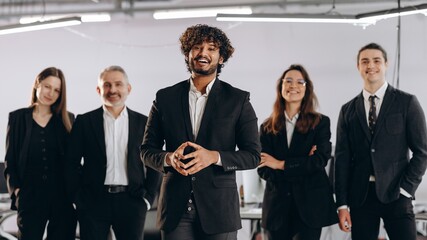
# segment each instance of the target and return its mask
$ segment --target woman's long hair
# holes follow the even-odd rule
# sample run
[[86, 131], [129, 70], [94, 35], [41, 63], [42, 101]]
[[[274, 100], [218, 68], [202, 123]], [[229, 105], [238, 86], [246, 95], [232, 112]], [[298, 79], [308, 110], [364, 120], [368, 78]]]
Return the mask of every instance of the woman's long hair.
[[307, 72], [303, 66], [298, 64], [293, 64], [286, 70], [284, 72], [278, 80], [276, 87], [276, 99], [273, 107], [273, 111], [269, 118], [265, 120], [263, 124], [264, 130], [269, 133], [277, 134], [285, 129], [286, 129], [286, 119], [285, 115], [286, 105], [286, 101], [282, 95], [282, 83], [283, 79], [288, 72], [292, 70], [295, 70], [300, 72], [306, 82], [305, 88], [306, 88], [304, 96], [301, 103], [299, 117], [295, 127], [298, 132], [303, 133], [307, 133], [309, 129], [316, 127], [320, 120], [321, 115], [315, 110], [318, 105], [318, 101], [313, 89], [313, 84]]
[[57, 114], [61, 119], [67, 131], [70, 132], [72, 124], [67, 111], [66, 102], [66, 87], [65, 78], [63, 72], [59, 69], [54, 67], [50, 67], [45, 69], [37, 75], [33, 86], [31, 100], [31, 106], [34, 106], [37, 102], [37, 88], [40, 83], [47, 78], [51, 76], [59, 78], [61, 82], [60, 94], [58, 98], [55, 103], [51, 105], [51, 109], [52, 113]]

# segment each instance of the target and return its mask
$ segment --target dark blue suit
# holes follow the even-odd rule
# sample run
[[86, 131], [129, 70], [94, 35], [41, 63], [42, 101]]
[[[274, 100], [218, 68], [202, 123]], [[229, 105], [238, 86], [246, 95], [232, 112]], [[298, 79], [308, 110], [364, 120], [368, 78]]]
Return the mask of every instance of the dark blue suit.
[[[401, 216], [409, 216], [413, 218], [411, 200], [400, 194], [400, 187], [414, 197], [415, 192], [421, 181], [427, 166], [427, 133], [424, 113], [416, 97], [388, 85], [381, 107], [373, 135], [369, 132], [364, 104], [364, 99], [361, 93], [342, 107], [338, 121], [336, 151], [336, 198], [338, 206], [349, 205], [353, 224], [353, 239], [358, 232], [358, 222], [363, 223], [375, 218], [363, 219], [358, 219], [357, 209], [373, 208], [373, 212], [384, 219], [386, 229], [389, 234], [402, 239], [410, 239], [405, 231], [403, 226], [387, 220], [389, 211], [398, 214], [397, 209], [390, 210], [386, 208], [403, 201], [403, 208], [407, 208]], [[373, 171], [375, 178], [375, 183], [369, 183], [369, 177]], [[409, 157], [409, 150], [412, 151], [412, 158]], [[385, 206], [385, 210], [377, 206]], [[407, 228], [415, 228], [414, 225]], [[370, 231], [365, 229], [365, 233]]]

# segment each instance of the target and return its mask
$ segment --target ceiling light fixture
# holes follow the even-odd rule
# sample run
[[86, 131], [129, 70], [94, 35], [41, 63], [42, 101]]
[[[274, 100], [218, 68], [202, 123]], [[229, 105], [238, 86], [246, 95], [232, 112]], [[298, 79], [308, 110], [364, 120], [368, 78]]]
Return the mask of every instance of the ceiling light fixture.
[[420, 13], [427, 16], [427, 4], [423, 4], [419, 5], [374, 12], [358, 14], [359, 15], [348, 15], [304, 14], [255, 14], [247, 15], [225, 14], [218, 14], [216, 18], [217, 21], [229, 21], [252, 22], [280, 22], [303, 23], [347, 23], [362, 26], [367, 26], [375, 24], [377, 21], [394, 17], [411, 15]]
[[427, 4], [422, 4], [420, 5], [412, 6], [387, 10], [372, 12], [359, 14], [355, 16], [356, 18], [360, 19], [369, 20], [373, 20], [377, 21], [391, 18], [401, 16], [405, 16], [417, 14], [423, 14], [427, 17]]
[[69, 18], [65, 18], [48, 21], [41, 22], [37, 22], [26, 24], [17, 24], [4, 26], [0, 26], [0, 35], [1, 35], [24, 32], [31, 31], [47, 29], [54, 28], [70, 26], [81, 24], [81, 20], [80, 17], [71, 17]]
[[252, 9], [249, 7], [242, 6], [244, 7], [234, 7], [212, 8], [204, 8], [186, 9], [166, 10], [158, 11], [154, 11], [153, 18], [157, 20], [166, 19], [170, 19], [191, 18], [210, 17], [214, 17], [218, 14], [230, 14], [243, 15], [252, 14]]
[[66, 18], [75, 17], [79, 17], [81, 18], [81, 22], [106, 22], [111, 21], [111, 17], [110, 14], [106, 13], [83, 14], [82, 14], [74, 13], [75, 14], [59, 15], [50, 15], [31, 17], [21, 17], [19, 21], [21, 24], [25, 24], [37, 22], [42, 22], [49, 21]]
[[262, 22], [280, 22], [303, 23], [336, 23], [359, 24], [375, 24], [375, 20], [366, 19], [368, 20], [357, 19], [353, 16], [349, 15], [323, 15], [315, 14], [317, 15], [309, 14], [254, 14], [246, 16], [237, 15], [233, 14], [218, 14], [216, 20], [219, 21], [229, 21]]

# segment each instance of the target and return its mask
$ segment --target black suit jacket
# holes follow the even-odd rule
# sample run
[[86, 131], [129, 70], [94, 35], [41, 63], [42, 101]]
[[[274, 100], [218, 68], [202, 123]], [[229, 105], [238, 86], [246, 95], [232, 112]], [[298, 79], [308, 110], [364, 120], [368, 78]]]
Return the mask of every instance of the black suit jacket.
[[[4, 174], [7, 182], [8, 190], [12, 200], [10, 209], [17, 210], [16, 203], [15, 189], [21, 188], [23, 182], [25, 170], [27, 165], [31, 134], [33, 123], [33, 116], [32, 118], [33, 107], [19, 109], [10, 113], [7, 130], [5, 164], [5, 170]], [[69, 135], [64, 126], [59, 115], [53, 114], [51, 121], [53, 121], [54, 127], [57, 134], [58, 151], [60, 155], [59, 159], [62, 163], [58, 166], [62, 166], [60, 170], [61, 172], [65, 164], [65, 151], [67, 140]], [[74, 118], [73, 114], [69, 113], [70, 120], [73, 122]], [[60, 173], [57, 175], [64, 175]]]
[[[379, 113], [374, 134], [370, 134], [367, 123], [363, 97], [361, 93], [343, 106], [339, 116], [337, 131], [336, 156], [336, 188], [337, 205], [361, 206], [365, 200], [368, 190], [370, 171], [372, 165], [375, 175], [376, 196], [383, 203], [389, 203], [399, 198], [401, 188], [413, 196], [422, 179], [427, 165], [427, 135], [425, 117], [422, 109], [416, 97], [388, 85]], [[411, 159], [409, 155], [409, 149], [413, 153]]]
[[[286, 194], [291, 193], [301, 218], [308, 226], [318, 228], [336, 223], [337, 219], [336, 207], [334, 202], [331, 184], [325, 170], [328, 161], [331, 157], [330, 126], [330, 121], [328, 117], [322, 115], [321, 119], [318, 125], [304, 134], [300, 133], [295, 129], [289, 148], [287, 139], [286, 130], [275, 135], [272, 133], [267, 133], [262, 125], [260, 130], [261, 136], [262, 152], [265, 152], [279, 160], [285, 161], [285, 170], [276, 170], [266, 167], [258, 168], [258, 172], [261, 177], [267, 181], [262, 208], [262, 226], [267, 229], [272, 230], [277, 230], [282, 226], [290, 222], [295, 221], [295, 219], [289, 219], [288, 206], [291, 205], [291, 200]], [[314, 144], [318, 147], [313, 156], [309, 156], [309, 153]]]
[[[249, 101], [249, 93], [235, 88], [228, 84], [217, 79], [210, 91], [199, 130], [197, 139], [194, 140], [189, 113], [189, 98], [190, 80], [184, 81], [170, 87], [158, 91], [150, 113], [142, 147], [142, 157], [147, 166], [165, 173], [162, 184], [159, 202], [158, 217], [158, 224], [164, 231], [171, 231], [176, 227], [185, 209], [192, 189], [203, 231], [210, 234], [234, 231], [242, 227], [239, 212], [239, 199], [237, 189], [235, 171], [254, 168], [258, 165], [260, 147], [256, 115]], [[164, 167], [164, 160], [167, 152], [174, 152], [180, 145], [187, 141], [195, 142], [207, 149], [219, 151], [221, 158], [222, 166], [212, 165], [191, 176], [183, 176], [170, 167]], [[166, 143], [166, 151], [161, 149]]]
[[[106, 172], [107, 161], [103, 120], [103, 109], [102, 107], [82, 115], [78, 115], [72, 129], [70, 143], [67, 152], [67, 164], [66, 175], [68, 191], [72, 199], [77, 205], [78, 208], [85, 208], [88, 201], [95, 201], [105, 189], [104, 184]], [[159, 185], [160, 177], [156, 171], [145, 167], [139, 156], [139, 147], [142, 141], [147, 117], [128, 108], [129, 128], [127, 159], [128, 193], [137, 198], [145, 197], [152, 205]], [[80, 163], [83, 157], [83, 164]]]

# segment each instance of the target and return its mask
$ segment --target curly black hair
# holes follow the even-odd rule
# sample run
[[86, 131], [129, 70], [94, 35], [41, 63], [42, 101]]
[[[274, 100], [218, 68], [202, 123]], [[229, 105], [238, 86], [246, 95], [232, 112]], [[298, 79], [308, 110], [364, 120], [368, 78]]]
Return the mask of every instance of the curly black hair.
[[[230, 41], [226, 35], [223, 31], [215, 27], [210, 26], [203, 24], [198, 24], [187, 28], [185, 32], [181, 35], [179, 39], [181, 43], [181, 51], [185, 56], [189, 56], [188, 55], [194, 45], [200, 44], [204, 41], [213, 42], [219, 47], [219, 51], [220, 55], [223, 59], [223, 63], [227, 62], [228, 59], [233, 55], [234, 49]], [[217, 74], [218, 76], [224, 64], [219, 64], [217, 70]], [[186, 61], [188, 71], [191, 72], [188, 60], [186, 58], [185, 63]]]

